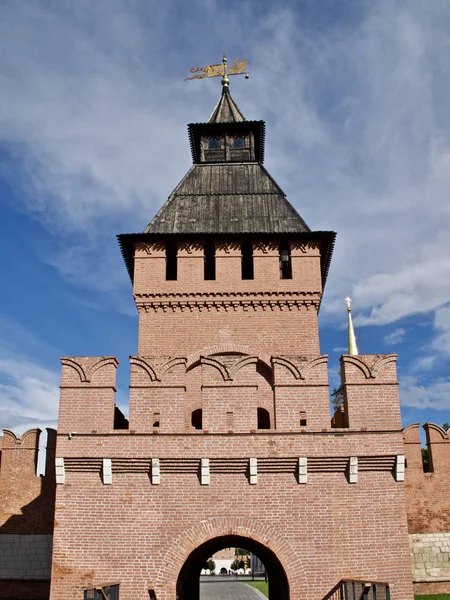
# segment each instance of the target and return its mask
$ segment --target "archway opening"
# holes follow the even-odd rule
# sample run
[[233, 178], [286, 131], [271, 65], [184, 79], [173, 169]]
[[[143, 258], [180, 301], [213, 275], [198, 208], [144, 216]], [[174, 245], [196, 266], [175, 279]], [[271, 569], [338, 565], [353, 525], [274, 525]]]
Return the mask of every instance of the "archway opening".
[[284, 568], [274, 552], [267, 547], [253, 539], [237, 535], [226, 535], [211, 539], [197, 547], [188, 557], [180, 571], [177, 581], [177, 600], [200, 600], [200, 574], [205, 564], [212, 555], [225, 548], [243, 548], [256, 556], [265, 565], [269, 586], [269, 600], [289, 600], [289, 584]]

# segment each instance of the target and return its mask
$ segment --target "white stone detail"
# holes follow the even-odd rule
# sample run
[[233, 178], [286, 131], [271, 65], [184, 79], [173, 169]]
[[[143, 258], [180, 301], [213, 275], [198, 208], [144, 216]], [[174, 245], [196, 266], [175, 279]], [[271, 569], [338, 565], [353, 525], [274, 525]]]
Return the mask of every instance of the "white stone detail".
[[210, 483], [210, 460], [207, 458], [202, 458], [201, 461], [201, 470], [200, 475], [201, 485], [209, 485]]
[[257, 470], [257, 458], [250, 458], [249, 461], [249, 482], [252, 486], [253, 485], [257, 484], [258, 479]]
[[349, 483], [354, 484], [358, 483], [358, 458], [356, 457], [350, 457], [349, 460], [348, 475], [348, 479]]
[[413, 582], [450, 582], [450, 533], [436, 533], [432, 534], [410, 534], [409, 536], [413, 575]]
[[151, 467], [151, 481], [153, 485], [159, 485], [160, 483], [160, 460], [157, 458], [152, 458]]
[[397, 455], [396, 458], [395, 474], [395, 478], [397, 482], [401, 482], [404, 481], [405, 477], [405, 455]]
[[307, 482], [307, 458], [305, 457], [300, 457], [298, 460], [298, 483], [301, 484], [306, 484]]
[[55, 458], [56, 483], [59, 484], [64, 484], [65, 482], [65, 471], [64, 458]]
[[107, 485], [108, 484], [112, 484], [112, 459], [103, 458], [103, 462], [102, 475], [103, 480], [103, 484]]

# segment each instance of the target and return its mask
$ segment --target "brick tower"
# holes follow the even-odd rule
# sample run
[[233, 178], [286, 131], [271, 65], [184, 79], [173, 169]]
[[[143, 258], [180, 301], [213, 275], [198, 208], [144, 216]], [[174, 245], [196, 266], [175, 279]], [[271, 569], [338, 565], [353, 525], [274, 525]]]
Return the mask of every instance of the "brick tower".
[[200, 571], [206, 559], [223, 547], [245, 547], [264, 561], [268, 574], [271, 600], [321, 600], [342, 578], [389, 582], [392, 600], [411, 600], [412, 593], [403, 481], [403, 446], [394, 355], [342, 356], [343, 403], [331, 426], [326, 356], [319, 354], [318, 314], [336, 234], [311, 231], [264, 167], [264, 122], [246, 120], [225, 86], [208, 122], [188, 125], [193, 165], [143, 233], [118, 236], [139, 312], [139, 353], [131, 358], [129, 427], [114, 404], [116, 361], [115, 357], [63, 358], [56, 466], [57, 487], [51, 600], [100, 598], [100, 587], [110, 599], [198, 600]]

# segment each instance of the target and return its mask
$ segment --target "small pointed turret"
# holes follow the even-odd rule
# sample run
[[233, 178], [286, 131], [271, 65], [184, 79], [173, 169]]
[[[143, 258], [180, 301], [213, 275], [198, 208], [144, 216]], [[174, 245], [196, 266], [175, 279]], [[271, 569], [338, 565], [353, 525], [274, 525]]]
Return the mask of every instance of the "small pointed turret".
[[351, 311], [351, 300], [348, 296], [346, 299], [347, 304], [348, 320], [348, 355], [358, 355], [358, 351], [354, 329], [352, 320]]

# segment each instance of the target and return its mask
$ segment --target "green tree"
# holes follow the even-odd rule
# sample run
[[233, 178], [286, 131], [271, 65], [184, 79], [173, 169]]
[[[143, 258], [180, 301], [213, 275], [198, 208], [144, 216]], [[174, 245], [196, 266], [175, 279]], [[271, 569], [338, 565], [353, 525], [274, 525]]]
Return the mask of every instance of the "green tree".
[[235, 559], [230, 566], [231, 570], [236, 571], [240, 568], [239, 565], [239, 560], [237, 559]]
[[421, 448], [422, 455], [422, 459], [423, 467], [424, 472], [430, 472], [429, 457], [429, 455], [428, 448]]
[[215, 570], [216, 566], [216, 565], [215, 561], [211, 559], [210, 558], [207, 562], [207, 568], [210, 572], [211, 575]]
[[240, 556], [238, 557], [246, 556], [250, 555], [250, 552], [244, 549], [239, 548], [235, 548], [235, 556]]

